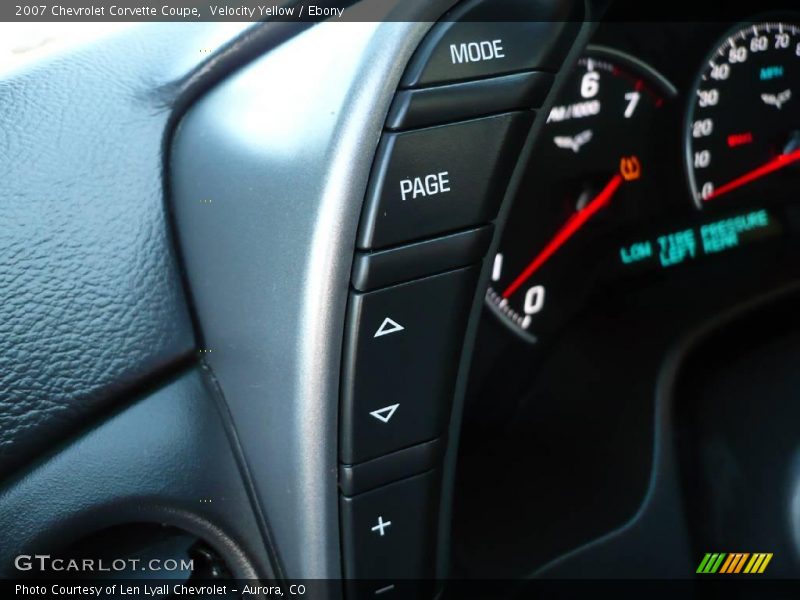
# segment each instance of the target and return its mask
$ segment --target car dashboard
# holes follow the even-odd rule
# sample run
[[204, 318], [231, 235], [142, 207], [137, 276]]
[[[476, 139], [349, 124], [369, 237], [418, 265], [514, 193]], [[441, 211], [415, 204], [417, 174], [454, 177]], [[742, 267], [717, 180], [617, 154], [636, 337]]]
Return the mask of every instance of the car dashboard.
[[[793, 592], [800, 569], [800, 475], [797, 396], [800, 337], [795, 309], [800, 287], [800, 11], [779, 0], [759, 7], [673, 11], [618, 1], [527, 0], [402, 2], [364, 1], [300, 20], [282, 14], [257, 23], [185, 22], [187, 13], [169, 13], [171, 23], [141, 23], [29, 67], [0, 72], [0, 112], [14, 135], [0, 136], [0, 158], [11, 157], [0, 193], [6, 212], [6, 342], [0, 342], [0, 391], [0, 572], [7, 578], [64, 578], [64, 571], [19, 556], [149, 557], [194, 561], [176, 577], [188, 586], [273, 584], [315, 598], [508, 598], [595, 593], [686, 597], [724, 581], [760, 580], [745, 590], [762, 599]], [[122, 569], [120, 578], [163, 578]]]

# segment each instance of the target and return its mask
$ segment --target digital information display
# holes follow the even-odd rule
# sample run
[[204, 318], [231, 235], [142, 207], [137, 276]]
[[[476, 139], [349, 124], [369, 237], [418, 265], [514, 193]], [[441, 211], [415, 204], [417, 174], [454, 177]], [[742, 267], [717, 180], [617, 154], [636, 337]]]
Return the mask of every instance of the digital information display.
[[692, 227], [659, 235], [653, 239], [636, 241], [619, 249], [619, 259], [623, 265], [632, 265], [646, 263], [657, 264], [661, 267], [666, 268], [685, 263], [704, 255], [713, 255], [739, 247], [751, 241], [779, 233], [780, 227], [765, 208], [728, 217]]

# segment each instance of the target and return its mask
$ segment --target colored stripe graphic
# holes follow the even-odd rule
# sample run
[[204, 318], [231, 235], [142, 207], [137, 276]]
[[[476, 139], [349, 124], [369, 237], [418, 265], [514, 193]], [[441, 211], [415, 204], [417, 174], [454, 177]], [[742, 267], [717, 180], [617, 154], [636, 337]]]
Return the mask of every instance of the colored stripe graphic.
[[696, 573], [701, 574], [737, 574], [741, 573], [750, 574], [764, 573], [767, 566], [773, 557], [773, 553], [706, 553], [697, 568]]
[[719, 572], [722, 573], [727, 573], [730, 568], [732, 563], [734, 563], [737, 556], [736, 554], [728, 554], [727, 558], [724, 562]]
[[754, 553], [750, 561], [744, 571], [744, 573], [750, 573], [754, 574], [759, 573], [763, 573], [766, 567], [773, 557], [773, 553]]
[[721, 552], [715, 562], [711, 565], [709, 573], [717, 573], [718, 570], [723, 561], [723, 560], [726, 556], [726, 554]]
[[747, 574], [752, 573], [756, 573], [764, 557], [764, 554], [754, 553], [751, 559], [743, 572]]
[[696, 571], [696, 573], [704, 573], [708, 562], [709, 562], [711, 555], [710, 553], [706, 553]]
[[740, 573], [740, 572], [744, 566], [745, 562], [750, 555], [749, 553], [743, 553], [739, 554], [739, 558], [735, 566], [731, 568], [731, 572], [736, 573]]
[[697, 569], [697, 573], [712, 574], [717, 572], [723, 560], [727, 555], [724, 553], [707, 553], [704, 557]]
[[741, 563], [742, 562], [743, 554], [741, 553], [729, 553], [727, 559], [718, 573], [724, 574], [729, 573], [734, 573]]
[[768, 553], [765, 558], [763, 563], [761, 565], [758, 572], [759, 574], [764, 572], [767, 566], [772, 559], [773, 555], [773, 553]]

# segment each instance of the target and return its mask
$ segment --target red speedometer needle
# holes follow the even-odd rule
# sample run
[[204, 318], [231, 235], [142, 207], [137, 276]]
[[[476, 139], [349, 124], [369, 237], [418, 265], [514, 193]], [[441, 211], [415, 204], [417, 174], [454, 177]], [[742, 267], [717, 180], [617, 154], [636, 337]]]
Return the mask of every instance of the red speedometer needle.
[[716, 198], [724, 194], [785, 167], [795, 162], [800, 161], [800, 149], [788, 153], [779, 155], [770, 161], [727, 183], [717, 188], [705, 197], [703, 201], [708, 201]]
[[623, 181], [623, 177], [620, 173], [616, 173], [599, 193], [582, 209], [574, 213], [570, 217], [554, 236], [524, 270], [502, 293], [502, 297], [507, 299], [516, 291], [566, 242], [595, 214], [609, 203], [611, 199]]

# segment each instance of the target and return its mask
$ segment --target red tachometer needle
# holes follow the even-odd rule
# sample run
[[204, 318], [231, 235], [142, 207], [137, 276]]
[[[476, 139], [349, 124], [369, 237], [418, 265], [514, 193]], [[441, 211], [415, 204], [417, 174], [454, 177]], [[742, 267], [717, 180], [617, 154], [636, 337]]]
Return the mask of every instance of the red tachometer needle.
[[616, 173], [599, 193], [582, 209], [572, 214], [566, 222], [555, 235], [524, 270], [502, 293], [502, 297], [507, 299], [516, 291], [567, 241], [595, 214], [609, 203], [614, 194], [623, 181], [621, 173]]
[[800, 161], [800, 149], [785, 154], [781, 154], [763, 165], [717, 188], [705, 197], [703, 201], [708, 201], [716, 198], [724, 194], [785, 167], [797, 161]]

